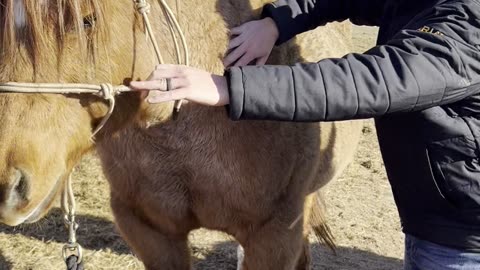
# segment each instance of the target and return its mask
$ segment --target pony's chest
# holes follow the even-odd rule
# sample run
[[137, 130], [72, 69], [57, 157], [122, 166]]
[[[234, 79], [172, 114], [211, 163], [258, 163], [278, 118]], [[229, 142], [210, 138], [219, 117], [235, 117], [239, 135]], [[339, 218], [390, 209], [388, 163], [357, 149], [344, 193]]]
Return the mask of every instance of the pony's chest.
[[141, 185], [142, 181], [161, 182], [160, 179], [163, 179], [181, 176], [184, 179], [188, 177], [188, 161], [191, 155], [190, 147], [187, 143], [178, 141], [167, 141], [161, 137], [137, 136], [139, 135], [128, 132], [116, 138], [112, 138], [97, 145], [97, 152], [99, 153], [106, 176], [116, 182], [120, 182], [134, 186]]

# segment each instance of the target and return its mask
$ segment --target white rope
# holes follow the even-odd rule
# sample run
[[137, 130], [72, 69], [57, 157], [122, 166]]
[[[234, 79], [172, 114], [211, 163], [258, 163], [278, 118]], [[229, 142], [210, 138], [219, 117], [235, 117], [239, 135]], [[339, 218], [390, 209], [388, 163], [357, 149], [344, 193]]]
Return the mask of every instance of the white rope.
[[[168, 18], [171, 22], [170, 23], [173, 23], [173, 28], [170, 24], [170, 28], [176, 30], [179, 36], [180, 36], [180, 40], [184, 51], [183, 50], [184, 55], [184, 59], [183, 63], [179, 60], [178, 59], [178, 64], [182, 64], [187, 66], [190, 64], [189, 61], [189, 52], [188, 47], [185, 36], [179, 24], [179, 23], [170, 7], [168, 5], [164, 0], [158, 0], [161, 2], [162, 6], [168, 15], [167, 19]], [[177, 41], [175, 41], [175, 44], [177, 48], [179, 47]]]
[[[188, 48], [185, 36], [174, 14], [168, 4], [163, 0], [158, 0], [159, 3], [165, 15], [168, 27], [172, 37], [175, 47], [177, 58], [178, 64], [189, 66], [189, 57]], [[163, 58], [160, 51], [158, 44], [154, 35], [150, 21], [148, 15], [151, 7], [149, 3], [145, 0], [134, 0], [136, 5], [137, 10], [143, 17], [146, 29], [154, 48], [159, 64], [164, 64]], [[182, 99], [175, 102], [174, 108], [176, 114], [180, 111], [182, 104]], [[180, 55], [180, 46], [176, 37], [177, 33], [180, 37], [181, 45], [182, 45], [184, 58], [182, 63]]]
[[157, 57], [157, 59], [160, 64], [164, 64], [164, 61], [162, 56], [156, 39], [153, 33], [153, 29], [149, 19], [148, 14], [150, 11], [151, 7], [149, 3], [144, 0], [134, 0], [136, 4], [137, 11], [143, 16], [144, 24], [146, 29], [147, 35], [148, 35], [153, 46]]
[[92, 94], [97, 95], [101, 97], [106, 97], [110, 95], [117, 96], [119, 93], [133, 91], [130, 87], [123, 85], [114, 86], [107, 84], [98, 85], [94, 84], [86, 84], [64, 83], [28, 83], [8, 82], [6, 83], [0, 83], [0, 92], [23, 93], [29, 93], [58, 94]]
[[81, 245], [77, 243], [76, 232], [79, 226], [76, 220], [76, 204], [72, 184], [71, 173], [67, 179], [62, 194], [61, 206], [64, 214], [64, 222], [69, 231], [69, 235], [68, 239], [67, 244], [65, 244], [62, 250], [62, 255], [66, 263], [70, 255], [75, 255], [77, 258], [76, 264], [81, 264], [83, 257], [83, 250]]
[[61, 94], [91, 94], [99, 96], [108, 101], [109, 105], [108, 111], [92, 133], [93, 138], [106, 124], [113, 113], [115, 106], [115, 96], [123, 92], [128, 92], [133, 90], [125, 85], [114, 86], [110, 84], [92, 85], [94, 84], [77, 84], [43, 83], [20, 83], [10, 82], [8, 83], [0, 83], [0, 92], [21, 93]]

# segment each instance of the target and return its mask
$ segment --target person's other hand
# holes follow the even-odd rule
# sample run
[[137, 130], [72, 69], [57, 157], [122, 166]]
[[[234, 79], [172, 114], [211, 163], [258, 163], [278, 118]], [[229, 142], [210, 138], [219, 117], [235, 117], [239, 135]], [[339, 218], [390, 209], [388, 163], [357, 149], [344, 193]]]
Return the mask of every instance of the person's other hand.
[[[150, 103], [157, 103], [184, 99], [193, 102], [210, 106], [222, 106], [229, 103], [229, 97], [227, 81], [225, 77], [212, 74], [203, 70], [185, 66], [171, 65], [159, 65], [146, 81], [132, 81], [130, 85], [133, 89], [141, 91], [150, 91], [146, 100]], [[168, 92], [167, 80], [170, 80], [170, 88]]]
[[230, 41], [228, 48], [229, 53], [224, 60], [224, 67], [237, 66], [244, 66], [255, 60], [255, 65], [262, 65], [266, 63], [279, 36], [279, 32], [275, 22], [270, 18], [268, 17], [261, 20], [259, 20], [248, 22], [238, 27], [231, 29], [231, 36], [233, 37]]

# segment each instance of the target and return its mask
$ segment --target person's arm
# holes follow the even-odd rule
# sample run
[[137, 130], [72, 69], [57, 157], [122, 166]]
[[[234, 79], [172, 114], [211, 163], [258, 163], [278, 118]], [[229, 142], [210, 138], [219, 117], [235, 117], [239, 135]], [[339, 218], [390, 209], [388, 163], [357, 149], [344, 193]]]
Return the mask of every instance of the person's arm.
[[[259, 120], [304, 121], [326, 121], [358, 119], [376, 117], [391, 113], [416, 111], [461, 100], [469, 96], [480, 93], [480, 51], [474, 46], [464, 40], [413, 30], [402, 30], [388, 45], [378, 46], [363, 54], [350, 54], [338, 59], [326, 59], [317, 63], [299, 64], [292, 66], [256, 66], [234, 67], [227, 71], [226, 77], [211, 74], [206, 71], [190, 67], [166, 65], [159, 65], [147, 81], [130, 83], [132, 87], [139, 90], [163, 90], [151, 91], [148, 101], [154, 103], [183, 99], [210, 106], [228, 105], [229, 116], [232, 120], [249, 119]], [[167, 79], [171, 80], [170, 84], [166, 83]], [[475, 27], [480, 30], [480, 24]]]
[[351, 54], [339, 59], [326, 59], [317, 63], [303, 64], [292, 66], [258, 66], [234, 67], [227, 72], [228, 83], [223, 76], [212, 75], [208, 72], [192, 68], [179, 66], [163, 66], [152, 74], [150, 81], [131, 83], [135, 89], [165, 89], [165, 78], [171, 78], [172, 91], [166, 92], [153, 91], [150, 102], [162, 102], [180, 99], [185, 99], [207, 105], [217, 106], [229, 104], [230, 119], [261, 119], [295, 121], [320, 121], [343, 120], [376, 117], [391, 113], [416, 111], [461, 100], [480, 93], [480, 36], [471, 34], [480, 31], [480, 21], [474, 18], [480, 18], [479, 3], [471, 1], [468, 6], [462, 2], [454, 5], [449, 2], [423, 13], [423, 17], [411, 22], [406, 29], [402, 30], [386, 45], [376, 47], [364, 54]]
[[[343, 120], [376, 117], [395, 112], [410, 112], [457, 101], [480, 92], [480, 76], [478, 72], [480, 65], [480, 51], [451, 29], [480, 29], [478, 21], [475, 26], [470, 25], [473, 21], [450, 24], [446, 21], [436, 20], [438, 27], [445, 27], [446, 35], [427, 33], [416, 30], [403, 30], [384, 46], [378, 46], [363, 54], [349, 54], [339, 59], [326, 59], [317, 63], [303, 64], [292, 66], [258, 66], [232, 67], [228, 73], [230, 103], [229, 112], [231, 119], [260, 119], [294, 121], [324, 121]], [[421, 28], [423, 24], [419, 24], [415, 27]], [[458, 25], [463, 27], [453, 28]]]
[[307, 31], [334, 21], [342, 21], [349, 19], [355, 24], [362, 25], [379, 26], [383, 13], [386, 0], [278, 0], [265, 6], [263, 10], [262, 16], [272, 18], [275, 22], [278, 28], [280, 34], [276, 44], [280, 44], [290, 39], [300, 33]]
[[342, 21], [348, 19], [357, 24], [374, 26], [380, 24], [386, 0], [279, 0], [273, 3], [265, 5], [262, 14], [263, 19], [245, 23], [231, 30], [232, 39], [229, 44], [228, 48], [229, 52], [224, 61], [225, 67], [236, 66], [243, 66], [255, 61], [256, 65], [261, 65], [265, 64], [275, 44], [279, 45], [294, 37], [296, 35], [333, 21]]

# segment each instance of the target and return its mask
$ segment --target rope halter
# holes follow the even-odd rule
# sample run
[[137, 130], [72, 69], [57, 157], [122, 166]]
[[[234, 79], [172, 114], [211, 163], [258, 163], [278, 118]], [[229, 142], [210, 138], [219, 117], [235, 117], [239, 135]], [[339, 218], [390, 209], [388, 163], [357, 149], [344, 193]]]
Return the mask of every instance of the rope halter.
[[105, 125], [113, 113], [115, 106], [115, 96], [123, 92], [133, 91], [129, 87], [122, 85], [114, 86], [110, 84], [102, 84], [98, 85], [90, 84], [67, 84], [45, 83], [21, 83], [9, 82], [7, 83], [0, 83], [0, 92], [21, 93], [61, 94], [92, 94], [105, 99], [109, 104], [109, 108], [107, 113], [98, 125], [93, 132], [92, 137], [94, 137]]

